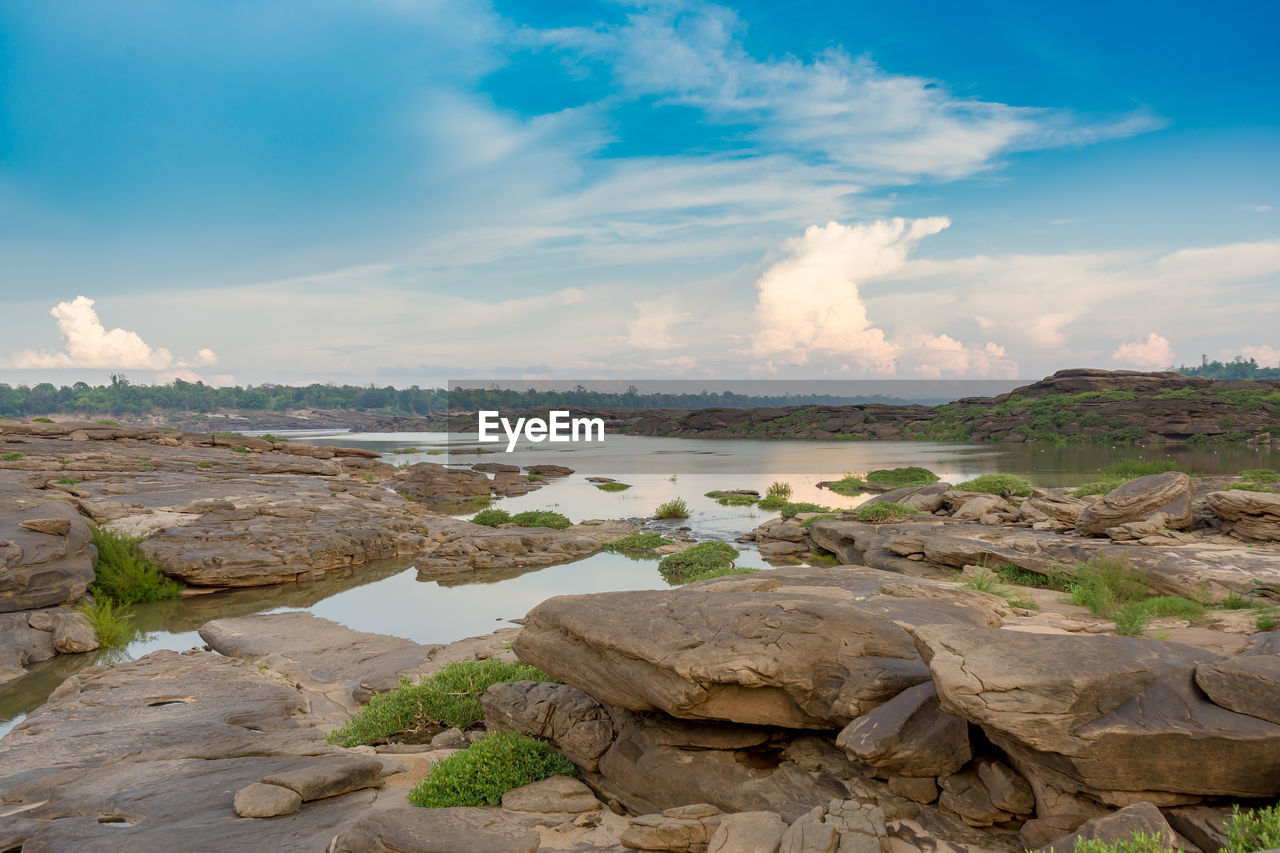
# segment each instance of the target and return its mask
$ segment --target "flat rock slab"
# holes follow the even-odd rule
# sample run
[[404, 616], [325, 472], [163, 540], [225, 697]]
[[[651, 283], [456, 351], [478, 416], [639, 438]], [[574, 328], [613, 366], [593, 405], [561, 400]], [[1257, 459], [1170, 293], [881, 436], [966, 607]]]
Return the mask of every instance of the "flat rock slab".
[[384, 763], [375, 757], [342, 755], [344, 756], [325, 756], [296, 769], [270, 775], [263, 778], [263, 784], [279, 786], [296, 792], [304, 802], [328, 798], [366, 788], [380, 787]]
[[295, 790], [272, 784], [252, 783], [236, 791], [233, 805], [238, 816], [250, 818], [272, 818], [294, 813], [301, 808], [303, 799]]
[[1280, 724], [1280, 656], [1256, 654], [1219, 662], [1199, 665], [1196, 670], [1196, 683], [1214, 703], [1237, 712]]
[[327, 849], [329, 853], [484, 853], [535, 853], [539, 845], [539, 833], [520, 824], [498, 810], [474, 808], [412, 808], [394, 810], [364, 818], [335, 837]]
[[676, 717], [801, 728], [839, 728], [905, 689], [929, 679], [911, 638], [899, 623], [997, 625], [1006, 605], [994, 596], [871, 569], [803, 567], [704, 581], [673, 590], [624, 592], [550, 598], [531, 611], [514, 646], [517, 656], [606, 704], [639, 711], [661, 710]]
[[563, 775], [554, 776], [509, 790], [502, 797], [502, 808], [512, 811], [542, 813], [581, 813], [599, 809], [602, 805], [591, 790], [579, 780]]

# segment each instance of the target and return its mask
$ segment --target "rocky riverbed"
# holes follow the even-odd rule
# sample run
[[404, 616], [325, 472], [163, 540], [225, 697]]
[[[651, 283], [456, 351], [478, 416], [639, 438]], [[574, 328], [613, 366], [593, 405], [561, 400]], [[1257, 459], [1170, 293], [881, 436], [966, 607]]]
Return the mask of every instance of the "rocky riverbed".
[[[623, 850], [760, 853], [1071, 850], [1075, 837], [1113, 839], [1141, 829], [1193, 853], [1218, 851], [1231, 807], [1273, 803], [1280, 791], [1280, 634], [1256, 615], [1280, 596], [1280, 494], [1236, 489], [1236, 478], [1191, 478], [1174, 471], [1137, 478], [1103, 494], [1076, 498], [1059, 489], [1004, 496], [937, 484], [887, 491], [863, 505], [907, 508], [896, 521], [870, 521], [865, 511], [771, 519], [747, 534], [767, 557], [834, 556], [834, 564], [788, 566], [665, 589], [556, 596], [535, 607], [516, 628], [440, 646], [356, 631], [302, 612], [219, 618], [200, 626], [201, 647], [80, 671], [0, 741], [0, 849], [25, 851], [206, 850], [454, 851]], [[465, 502], [511, 473], [395, 466], [343, 449], [300, 450], [237, 438], [0, 422], [6, 459], [0, 481], [13, 494], [0, 517], [11, 663], [75, 639], [68, 609], [93, 578], [89, 520], [149, 534], [146, 548], [170, 574], [209, 588], [297, 580], [360, 566], [376, 554], [414, 554], [432, 572], [574, 559], [636, 528], [611, 521], [554, 531], [480, 527], [427, 508], [423, 499]], [[556, 681], [497, 683], [483, 695], [484, 722], [474, 728], [345, 748], [325, 740], [376, 694], [474, 658], [529, 662]], [[502, 729], [549, 741], [575, 765], [577, 778], [553, 777], [508, 791], [499, 806], [431, 809], [411, 806], [404, 795], [443, 759]], [[1183, 597], [1202, 607], [1242, 600], [1248, 607], [1211, 609], [1196, 619], [1158, 617], [1123, 637], [1116, 622], [1068, 601], [1048, 583], [999, 590], [986, 581], [1002, 569], [1057, 584], [1101, 558], [1140, 571], [1152, 593]]]

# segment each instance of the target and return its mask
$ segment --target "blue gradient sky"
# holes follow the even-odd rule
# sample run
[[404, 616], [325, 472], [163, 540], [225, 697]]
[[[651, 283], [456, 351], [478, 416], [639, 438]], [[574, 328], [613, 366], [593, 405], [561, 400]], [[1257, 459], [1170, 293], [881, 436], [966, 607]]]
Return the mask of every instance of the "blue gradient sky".
[[883, 4], [836, 2], [585, 4], [450, 2], [51, 3], [0, 2], [0, 381], [99, 381], [120, 369], [141, 381], [193, 375], [219, 382], [336, 381], [425, 384], [477, 373], [583, 376], [1034, 376], [1065, 366], [1152, 367], [1240, 353], [1278, 364], [1280, 64], [1274, 46], [1280, 7], [1264, 3]]

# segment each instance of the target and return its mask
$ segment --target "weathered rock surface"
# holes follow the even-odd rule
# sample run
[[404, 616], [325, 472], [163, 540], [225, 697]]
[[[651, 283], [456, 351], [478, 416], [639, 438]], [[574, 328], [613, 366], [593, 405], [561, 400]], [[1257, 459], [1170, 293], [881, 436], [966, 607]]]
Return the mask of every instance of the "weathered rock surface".
[[708, 841], [707, 853], [777, 853], [783, 835], [787, 828], [780, 816], [773, 812], [757, 811], [725, 815]]
[[607, 711], [596, 700], [577, 688], [568, 685], [529, 681], [494, 684], [481, 696], [487, 727], [492, 730], [512, 730], [553, 741], [558, 749], [578, 765], [592, 771], [597, 769], [599, 759], [612, 743], [614, 736], [614, 723]]
[[930, 667], [943, 709], [977, 724], [1018, 763], [1026, 763], [1064, 790], [1110, 792], [1120, 801], [1124, 792], [1158, 792], [1239, 796], [1273, 796], [1280, 792], [1280, 725], [1215, 706], [1193, 684], [1197, 667], [1220, 659], [1209, 653], [1174, 644], [1116, 636], [1043, 635], [950, 625], [932, 625], [912, 628]]
[[403, 808], [364, 817], [335, 836], [327, 849], [328, 853], [478, 853], [535, 853], [539, 846], [538, 832], [515, 821], [501, 811], [467, 808]]
[[850, 723], [839, 735], [837, 743], [856, 759], [873, 766], [885, 776], [933, 777], [955, 773], [968, 763], [972, 755], [967, 721], [941, 711], [933, 682], [929, 681], [903, 691], [897, 696]]
[[576, 779], [563, 775], [554, 776], [509, 790], [502, 797], [502, 807], [510, 811], [541, 813], [579, 813], [592, 811], [601, 808], [601, 804], [587, 786]]
[[642, 815], [632, 819], [630, 825], [622, 834], [620, 840], [623, 846], [629, 849], [670, 853], [705, 853], [710, 838], [717, 829], [724, 816], [717, 808], [704, 804], [694, 804], [668, 809], [659, 814]]
[[1217, 515], [1226, 522], [1225, 529], [1235, 535], [1249, 540], [1266, 541], [1280, 541], [1280, 494], [1233, 490], [1210, 493], [1205, 499]]
[[1134, 478], [1084, 508], [1077, 518], [1076, 529], [1083, 533], [1097, 535], [1105, 533], [1106, 529], [1131, 522], [1142, 521], [1157, 515], [1164, 515], [1163, 524], [1174, 529], [1183, 529], [1192, 525], [1191, 496], [1191, 480], [1185, 473], [1175, 471]]
[[571, 529], [561, 530], [546, 528], [494, 528], [468, 524], [464, 534], [457, 533], [433, 549], [418, 563], [420, 571], [424, 576], [444, 575], [481, 569], [496, 569], [541, 567], [581, 559], [601, 550], [601, 541], [589, 534]]
[[53, 649], [60, 654], [81, 653], [92, 651], [100, 647], [96, 631], [85, 614], [78, 612], [62, 611], [54, 616], [51, 630]]
[[1070, 853], [1079, 841], [1115, 842], [1129, 838], [1135, 833], [1140, 832], [1159, 840], [1165, 850], [1174, 851], [1178, 849], [1174, 832], [1158, 808], [1148, 803], [1139, 803], [1124, 808], [1112, 814], [1092, 820], [1075, 832], [1040, 848], [1045, 853]]
[[998, 625], [1004, 602], [992, 596], [872, 570], [844, 567], [823, 570], [804, 567], [698, 582], [677, 590], [625, 592], [551, 598], [530, 612], [514, 648], [520, 658], [607, 704], [639, 711], [660, 710], [677, 717], [799, 728], [838, 728], [928, 677], [911, 639], [899, 623]]
[[779, 853], [886, 853], [890, 849], [886, 831], [884, 815], [879, 807], [852, 800], [833, 800], [824, 806], [818, 806], [792, 823], [781, 839]]
[[1195, 682], [1216, 705], [1244, 714], [1280, 724], [1280, 655], [1248, 655], [1232, 659], [1198, 665], [1195, 674]]
[[272, 774], [263, 778], [263, 784], [279, 786], [294, 791], [305, 802], [333, 797], [366, 788], [380, 787], [384, 764], [381, 760], [370, 756], [324, 756], [300, 768]]
[[72, 504], [54, 495], [27, 488], [16, 482], [15, 472], [0, 470], [0, 613], [51, 606], [71, 602], [82, 596], [93, 579], [93, 567], [96, 557], [88, 525]]
[[294, 813], [301, 808], [303, 799], [297, 792], [291, 789], [273, 784], [254, 782], [238, 790], [235, 795], [233, 805], [237, 816], [249, 818], [270, 818]]

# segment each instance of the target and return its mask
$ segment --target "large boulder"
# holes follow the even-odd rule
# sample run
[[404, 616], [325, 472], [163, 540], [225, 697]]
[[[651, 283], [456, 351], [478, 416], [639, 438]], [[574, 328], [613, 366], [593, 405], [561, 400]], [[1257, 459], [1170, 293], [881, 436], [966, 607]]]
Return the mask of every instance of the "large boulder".
[[1130, 839], [1134, 833], [1143, 833], [1157, 840], [1158, 849], [1170, 851], [1180, 850], [1173, 830], [1158, 808], [1146, 802], [1129, 806], [1109, 815], [1091, 820], [1074, 833], [1058, 839], [1040, 849], [1045, 853], [1071, 853], [1081, 841], [1093, 841], [1111, 843]]
[[604, 703], [637, 711], [660, 710], [677, 717], [798, 728], [836, 729], [929, 677], [903, 624], [996, 625], [1006, 605], [996, 597], [929, 581], [855, 567], [824, 569], [801, 567], [699, 582], [674, 590], [622, 592], [550, 598], [530, 612], [514, 648], [519, 657]]
[[1171, 471], [1136, 478], [1122, 485], [1083, 509], [1076, 520], [1076, 530], [1090, 535], [1103, 535], [1107, 529], [1133, 522], [1148, 520], [1157, 515], [1164, 515], [1163, 525], [1175, 529], [1184, 529], [1191, 526], [1193, 519], [1191, 507], [1192, 482], [1184, 472]]
[[1237, 658], [1211, 663], [1203, 663], [1196, 667], [1195, 682], [1215, 704], [1237, 712], [1280, 724], [1280, 655], [1243, 655]]
[[959, 771], [972, 757], [967, 721], [941, 711], [934, 683], [930, 681], [908, 689], [849, 724], [840, 734], [836, 742], [853, 757], [875, 767], [885, 776], [922, 777], [945, 776]]
[[1262, 541], [1280, 541], [1280, 494], [1237, 490], [1213, 492], [1206, 496], [1206, 500], [1215, 513], [1225, 522], [1224, 528], [1235, 535], [1246, 539]]
[[614, 724], [608, 712], [592, 697], [572, 686], [532, 681], [521, 681], [496, 684], [487, 689], [481, 700], [487, 727], [492, 730], [512, 730], [553, 741], [559, 750], [577, 765], [595, 771], [599, 758], [608, 748], [614, 739]]
[[1164, 802], [1186, 801], [1176, 794], [1267, 797], [1280, 793], [1280, 725], [1213, 705], [1195, 685], [1197, 666], [1222, 660], [1213, 654], [1180, 645], [1130, 637], [1033, 634], [955, 625], [928, 625], [912, 629], [929, 664], [943, 709], [977, 724], [1017, 762], [1026, 762], [1061, 789], [1105, 792], [1107, 801], [1122, 802], [1131, 794], [1165, 792]]
[[96, 554], [87, 522], [63, 496], [19, 485], [13, 471], [0, 471], [0, 613], [58, 605], [74, 601], [83, 595], [94, 578]]

